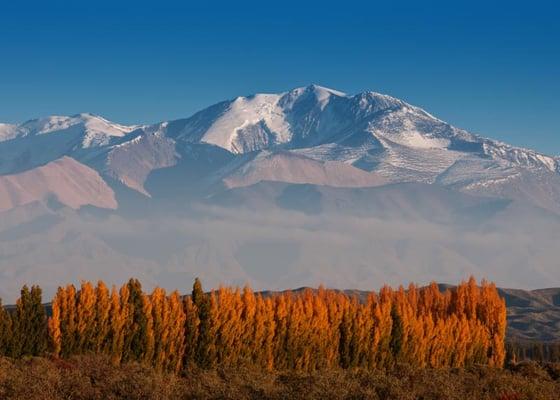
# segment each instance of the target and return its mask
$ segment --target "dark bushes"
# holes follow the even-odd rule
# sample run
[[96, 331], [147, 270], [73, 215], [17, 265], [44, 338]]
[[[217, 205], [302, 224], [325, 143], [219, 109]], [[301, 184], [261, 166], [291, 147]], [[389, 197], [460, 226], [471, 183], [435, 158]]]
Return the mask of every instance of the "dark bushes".
[[110, 359], [102, 356], [79, 356], [66, 360], [39, 358], [16, 360], [0, 358], [0, 398], [7, 400], [17, 399], [36, 400], [73, 399], [77, 400], [114, 399], [295, 399], [357, 399], [394, 400], [432, 399], [451, 400], [558, 400], [560, 396], [560, 381], [557, 373], [560, 366], [551, 364], [524, 363], [503, 370], [481, 366], [467, 368], [447, 369], [415, 368], [405, 365], [398, 365], [393, 369], [385, 372], [377, 371], [331, 369], [309, 373], [297, 372], [268, 372], [255, 368], [199, 370], [192, 371], [182, 376], [158, 372], [152, 368], [136, 363], [126, 363], [119, 366], [112, 364]]

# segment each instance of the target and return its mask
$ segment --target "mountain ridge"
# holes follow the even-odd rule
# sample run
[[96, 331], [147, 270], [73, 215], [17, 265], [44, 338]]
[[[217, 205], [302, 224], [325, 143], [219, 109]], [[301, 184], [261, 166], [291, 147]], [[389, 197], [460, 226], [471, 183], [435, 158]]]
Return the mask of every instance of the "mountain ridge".
[[[66, 131], [79, 126], [78, 138], [58, 155], [74, 155], [79, 161], [90, 162], [94, 158], [123, 146], [134, 147], [135, 141], [150, 138], [176, 143], [181, 142], [214, 145], [236, 154], [281, 148], [301, 153], [321, 161], [338, 161], [348, 163], [365, 170], [378, 170], [392, 181], [415, 180], [435, 183], [438, 177], [459, 160], [491, 160], [498, 167], [503, 164], [520, 168], [544, 169], [554, 173], [559, 171], [558, 157], [548, 156], [529, 149], [512, 146], [453, 127], [424, 110], [393, 97], [373, 92], [362, 92], [352, 96], [316, 85], [310, 85], [277, 94], [257, 94], [221, 102], [200, 111], [187, 118], [148, 125], [120, 125], [91, 114], [80, 114], [69, 117], [55, 116], [28, 121], [18, 125], [0, 125], [0, 138], [4, 138], [3, 142], [11, 142], [42, 134]], [[154, 169], [171, 166], [169, 161], [153, 165]], [[87, 154], [90, 147], [93, 154]]]

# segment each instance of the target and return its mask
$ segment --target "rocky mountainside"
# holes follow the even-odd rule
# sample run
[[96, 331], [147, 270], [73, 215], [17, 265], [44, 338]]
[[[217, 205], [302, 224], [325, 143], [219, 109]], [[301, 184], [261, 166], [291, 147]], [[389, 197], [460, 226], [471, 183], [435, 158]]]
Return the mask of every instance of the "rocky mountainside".
[[500, 294], [506, 299], [506, 303], [508, 307], [508, 333], [509, 337], [519, 340], [556, 342], [560, 341], [560, 288], [549, 288], [529, 291], [515, 289], [500, 289]]
[[[342, 186], [374, 186], [388, 182], [419, 182], [443, 185], [468, 193], [518, 199], [555, 211], [560, 211], [560, 170], [558, 158], [544, 155], [531, 150], [518, 148], [455, 128], [421, 109], [389, 96], [367, 91], [353, 96], [329, 89], [311, 85], [278, 94], [259, 94], [221, 102], [184, 119], [143, 126], [123, 126], [89, 114], [82, 114], [70, 117], [47, 117], [17, 125], [0, 125], [0, 173], [7, 174], [24, 171], [45, 164], [63, 156], [69, 156], [95, 169], [102, 175], [146, 196], [158, 197], [159, 193], [147, 191], [146, 186], [161, 187], [154, 179], [172, 176], [180, 187], [185, 165], [198, 173], [189, 179], [196, 181], [190, 196], [206, 195], [217, 187], [247, 185], [263, 180]], [[179, 169], [181, 173], [168, 171], [158, 175], [153, 172], [163, 169]]]

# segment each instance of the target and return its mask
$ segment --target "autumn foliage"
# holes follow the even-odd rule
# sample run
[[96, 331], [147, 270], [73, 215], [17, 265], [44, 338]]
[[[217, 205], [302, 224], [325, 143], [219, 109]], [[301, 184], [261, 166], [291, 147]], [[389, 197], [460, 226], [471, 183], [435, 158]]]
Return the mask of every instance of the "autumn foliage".
[[[101, 281], [96, 286], [84, 281], [78, 290], [72, 285], [59, 288], [52, 302], [52, 313], [48, 321], [48, 350], [61, 357], [84, 354], [106, 354], [114, 363], [138, 361], [162, 370], [175, 371], [249, 365], [268, 370], [312, 371], [340, 367], [344, 368], [385, 369], [400, 363], [422, 368], [459, 367], [481, 364], [493, 367], [503, 367], [505, 355], [506, 308], [494, 285], [483, 281], [480, 286], [471, 279], [457, 287], [441, 292], [435, 283], [421, 289], [413, 285], [395, 290], [387, 286], [363, 299], [332, 290], [322, 289], [264, 295], [247, 288], [221, 288], [206, 294], [196, 279], [191, 296], [180, 296], [178, 292], [168, 293], [159, 287], [145, 294], [137, 280], [131, 280], [120, 288], [108, 289]], [[18, 320], [5, 315], [0, 316], [0, 330], [5, 324], [4, 319]]]

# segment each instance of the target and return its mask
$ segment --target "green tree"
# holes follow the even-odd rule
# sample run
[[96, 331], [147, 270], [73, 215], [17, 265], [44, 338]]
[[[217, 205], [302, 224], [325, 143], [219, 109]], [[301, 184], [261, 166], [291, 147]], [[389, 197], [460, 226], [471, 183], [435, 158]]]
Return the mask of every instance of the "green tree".
[[341, 321], [339, 327], [339, 354], [340, 366], [343, 368], [350, 368], [352, 364], [351, 344], [352, 338], [352, 322], [350, 314], [348, 310], [345, 310]]
[[128, 307], [129, 313], [127, 324], [125, 327], [125, 337], [123, 357], [123, 361], [136, 360], [142, 360], [147, 347], [148, 337], [148, 319], [145, 311], [146, 307], [144, 295], [142, 291], [141, 283], [136, 279], [130, 279], [127, 285], [129, 293], [128, 302]]
[[192, 297], [193, 302], [198, 312], [199, 325], [198, 326], [198, 338], [195, 359], [196, 363], [199, 367], [207, 369], [213, 366], [215, 357], [213, 325], [214, 321], [212, 313], [211, 297], [203, 291], [199, 278], [196, 278], [193, 286]]
[[192, 296], [185, 296], [183, 303], [183, 309], [186, 316], [184, 326], [185, 346], [186, 346], [183, 358], [183, 367], [187, 369], [193, 367], [196, 362], [198, 337], [200, 321], [198, 315], [198, 310], [192, 299]]
[[38, 286], [33, 286], [31, 290], [32, 310], [31, 324], [32, 326], [32, 332], [34, 336], [33, 343], [31, 349], [31, 353], [35, 355], [39, 355], [45, 352], [47, 348], [48, 342], [47, 319], [45, 307], [42, 303], [42, 289]]
[[47, 322], [45, 309], [42, 303], [42, 292], [39, 286], [32, 286], [31, 291], [26, 285], [22, 288], [20, 298], [17, 300], [15, 312], [12, 317], [13, 331], [13, 336], [11, 354], [14, 357], [18, 357], [30, 355], [40, 355], [46, 350], [48, 338], [47, 331]]
[[394, 361], [399, 361], [403, 345], [404, 331], [403, 322], [400, 315], [397, 306], [394, 302], [392, 305], [391, 312], [392, 326], [391, 333], [390, 348]]
[[5, 356], [9, 354], [11, 344], [12, 332], [12, 322], [10, 314], [6, 310], [2, 304], [0, 299], [0, 355]]

